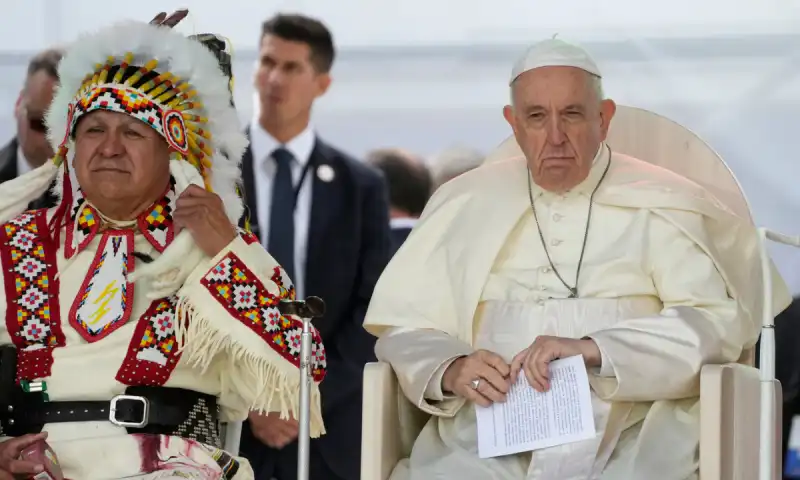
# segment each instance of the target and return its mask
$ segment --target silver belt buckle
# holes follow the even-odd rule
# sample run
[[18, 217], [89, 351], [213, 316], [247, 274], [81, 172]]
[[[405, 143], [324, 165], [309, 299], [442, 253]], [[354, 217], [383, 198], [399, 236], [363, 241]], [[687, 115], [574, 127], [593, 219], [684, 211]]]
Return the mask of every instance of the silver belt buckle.
[[[148, 425], [149, 417], [149, 402], [147, 398], [141, 396], [125, 395], [117, 395], [111, 399], [110, 404], [109, 421], [113, 424], [117, 426], [129, 428], [143, 428]], [[120, 401], [127, 401], [140, 402], [143, 406], [142, 418], [140, 422], [129, 422], [118, 420], [116, 417], [118, 407], [117, 406]]]

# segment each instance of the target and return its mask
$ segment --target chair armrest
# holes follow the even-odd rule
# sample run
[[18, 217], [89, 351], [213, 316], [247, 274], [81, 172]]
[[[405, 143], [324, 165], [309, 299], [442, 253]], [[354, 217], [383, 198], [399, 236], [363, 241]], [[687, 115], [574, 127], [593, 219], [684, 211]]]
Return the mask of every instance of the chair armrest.
[[[761, 383], [758, 369], [745, 365], [732, 363], [723, 365], [705, 365], [701, 371], [700, 408], [700, 477], [704, 480], [757, 479], [759, 470], [760, 440], [759, 435], [760, 427]], [[781, 422], [782, 395], [780, 383], [776, 379], [773, 383], [775, 403], [775, 414], [776, 434], [774, 456], [776, 480], [782, 479], [781, 468], [782, 463], [781, 456], [782, 429]]]
[[429, 416], [408, 401], [401, 391], [395, 375], [390, 365], [381, 361], [365, 364], [364, 376], [362, 419], [361, 478], [365, 480], [386, 480], [400, 460], [409, 456], [414, 442]]
[[242, 428], [242, 422], [229, 422], [222, 424], [223, 446], [224, 450], [231, 455], [235, 456], [239, 456], [240, 443]]

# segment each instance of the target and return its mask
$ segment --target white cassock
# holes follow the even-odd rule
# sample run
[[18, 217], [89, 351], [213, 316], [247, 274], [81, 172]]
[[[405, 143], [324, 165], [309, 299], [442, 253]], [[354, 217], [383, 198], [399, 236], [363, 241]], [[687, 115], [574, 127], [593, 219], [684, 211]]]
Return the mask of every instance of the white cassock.
[[[608, 172], [596, 193], [578, 287], [580, 299], [571, 299], [547, 260], [530, 206], [524, 159], [518, 158], [483, 166], [448, 183], [435, 194], [421, 220], [379, 280], [365, 322], [366, 329], [380, 337], [375, 350], [380, 360], [392, 364], [405, 397], [432, 416], [416, 441], [410, 458], [399, 463], [391, 480], [490, 479], [579, 480], [697, 479], [699, 419], [699, 371], [704, 364], [736, 362], [759, 338], [760, 268], [754, 227], [726, 210], [702, 188], [671, 172], [609, 150], [602, 144], [587, 180], [564, 195], [550, 193], [533, 184], [533, 195], [546, 247], [559, 274], [573, 287], [585, 229], [590, 196], [610, 161]], [[589, 372], [597, 436], [590, 440], [494, 459], [478, 459], [475, 409], [458, 398], [442, 395], [441, 374], [454, 359], [480, 349], [492, 350], [509, 361], [541, 335], [594, 339], [602, 352], [603, 367]], [[777, 312], [789, 304], [783, 283], [778, 280]]]
[[[126, 229], [99, 231], [100, 215], [77, 194], [67, 225], [52, 235], [46, 226], [56, 209], [24, 213], [3, 226], [0, 258], [2, 262], [0, 303], [8, 314], [0, 327], [0, 345], [16, 344], [19, 353], [19, 378], [44, 380], [51, 401], [108, 401], [134, 384], [186, 389], [216, 397], [223, 421], [242, 421], [252, 408], [298, 415], [300, 320], [281, 317], [276, 303], [295, 294], [293, 287], [283, 271], [251, 234], [242, 233], [213, 259], [207, 257], [195, 269], [176, 296], [154, 300], [148, 299], [149, 281], [127, 283], [127, 273], [134, 267], [133, 251], [157, 259], [176, 234], [171, 215], [177, 196], [172, 189]], [[254, 475], [246, 460], [233, 457], [221, 449], [218, 426], [209, 421], [208, 405], [196, 405], [184, 424], [170, 435], [143, 436], [131, 434], [107, 421], [51, 423], [43, 427], [67, 478], [85, 480], [128, 478], [145, 479], [170, 478], [250, 480]], [[318, 384], [325, 372], [324, 351], [316, 333], [311, 428], [313, 437], [324, 433], [319, 406]], [[67, 244], [76, 248], [67, 254]]]

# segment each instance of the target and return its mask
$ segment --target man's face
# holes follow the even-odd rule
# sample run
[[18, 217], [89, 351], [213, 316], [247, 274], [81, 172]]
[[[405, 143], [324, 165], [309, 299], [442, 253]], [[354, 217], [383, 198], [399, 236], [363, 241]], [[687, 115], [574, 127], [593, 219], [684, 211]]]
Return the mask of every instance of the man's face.
[[519, 76], [512, 86], [513, 106], [505, 106], [504, 115], [514, 131], [515, 137], [527, 159], [534, 181], [546, 190], [562, 192], [573, 188], [587, 177], [600, 144], [606, 137], [615, 106], [611, 100], [601, 101], [591, 76], [586, 71], [571, 67], [543, 67], [528, 71]]
[[[74, 166], [79, 184], [87, 198], [105, 214], [120, 213], [121, 205], [129, 207], [130, 211], [121, 213], [134, 216], [153, 202], [164, 192], [169, 181], [169, 169], [170, 151], [167, 143], [156, 131], [144, 123], [125, 114], [100, 110], [91, 113], [80, 119], [75, 134], [75, 153]], [[129, 218], [114, 218], [121, 221]], [[105, 205], [109, 211], [103, 211]]]
[[27, 79], [15, 112], [17, 123], [17, 137], [23, 154], [32, 167], [37, 167], [43, 164], [55, 154], [46, 138], [46, 131], [44, 121], [44, 116], [52, 101], [57, 80], [44, 71], [38, 71]]
[[260, 50], [260, 58], [255, 77], [255, 86], [259, 94], [262, 113], [262, 117], [279, 124], [285, 123], [305, 114], [310, 110], [314, 100], [325, 93], [331, 81], [329, 74], [317, 72], [311, 61], [311, 49], [306, 43], [289, 41], [270, 35], [265, 35], [262, 39]]

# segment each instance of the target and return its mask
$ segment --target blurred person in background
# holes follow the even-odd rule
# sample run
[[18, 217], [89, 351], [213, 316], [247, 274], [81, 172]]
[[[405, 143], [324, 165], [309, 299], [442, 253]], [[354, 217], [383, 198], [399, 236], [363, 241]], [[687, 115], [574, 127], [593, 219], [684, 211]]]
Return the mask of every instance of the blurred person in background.
[[[48, 49], [37, 54], [29, 61], [26, 77], [14, 112], [17, 125], [17, 134], [0, 152], [0, 183], [13, 179], [45, 163], [54, 153], [46, 137], [46, 128], [44, 122], [44, 116], [53, 98], [55, 88], [58, 84], [58, 65], [63, 55], [61, 49]], [[55, 205], [56, 199], [49, 190], [31, 203], [29, 208], [48, 208]]]
[[430, 167], [434, 184], [434, 190], [450, 180], [481, 165], [485, 159], [485, 155], [478, 150], [462, 146], [455, 146], [447, 149], [434, 156], [430, 162]]
[[[327, 434], [311, 441], [310, 474], [313, 480], [357, 480], [360, 472], [362, 377], [364, 363], [374, 360], [374, 338], [361, 327], [376, 282], [389, 259], [390, 247], [388, 192], [381, 173], [318, 138], [309, 118], [315, 100], [325, 94], [332, 81], [330, 73], [335, 54], [331, 33], [320, 21], [305, 16], [280, 14], [263, 22], [259, 60], [254, 80], [260, 103], [259, 113], [249, 126], [250, 146], [243, 158], [244, 189], [249, 211], [250, 228], [295, 281], [298, 298], [316, 295], [326, 300], [326, 315], [315, 322], [326, 345], [328, 374], [321, 386], [323, 416]], [[252, 413], [243, 428], [241, 453], [252, 462], [258, 480], [296, 480], [298, 422]]]
[[383, 173], [389, 187], [390, 215], [390, 223], [392, 239], [392, 254], [397, 251], [408, 236], [423, 210], [432, 192], [432, 179], [428, 168], [418, 156], [401, 149], [387, 149], [375, 150], [367, 154], [367, 163], [375, 167]]

